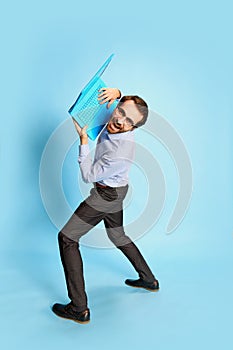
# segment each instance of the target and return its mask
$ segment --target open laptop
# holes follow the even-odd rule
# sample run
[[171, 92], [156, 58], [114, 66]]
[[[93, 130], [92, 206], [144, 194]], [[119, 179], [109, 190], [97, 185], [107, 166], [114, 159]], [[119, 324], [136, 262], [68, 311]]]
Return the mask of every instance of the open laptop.
[[95, 140], [96, 138], [109, 120], [113, 111], [117, 105], [117, 101], [114, 101], [112, 105], [107, 109], [107, 103], [100, 105], [98, 99], [99, 88], [107, 87], [102, 79], [100, 78], [107, 67], [113, 58], [114, 54], [112, 54], [104, 63], [101, 67], [80, 93], [77, 99], [74, 104], [70, 107], [69, 111], [70, 115], [76, 120], [81, 127], [88, 125], [87, 132], [88, 137], [92, 140]]

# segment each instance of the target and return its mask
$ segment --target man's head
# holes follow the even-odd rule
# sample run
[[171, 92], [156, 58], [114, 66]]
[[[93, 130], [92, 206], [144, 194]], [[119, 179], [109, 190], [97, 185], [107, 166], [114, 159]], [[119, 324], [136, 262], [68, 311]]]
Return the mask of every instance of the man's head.
[[120, 133], [128, 131], [132, 131], [135, 128], [142, 126], [146, 122], [148, 115], [148, 107], [145, 101], [141, 98], [137, 96], [123, 96], [118, 104], [116, 108], [113, 112], [108, 124], [107, 125], [107, 129], [109, 133]]

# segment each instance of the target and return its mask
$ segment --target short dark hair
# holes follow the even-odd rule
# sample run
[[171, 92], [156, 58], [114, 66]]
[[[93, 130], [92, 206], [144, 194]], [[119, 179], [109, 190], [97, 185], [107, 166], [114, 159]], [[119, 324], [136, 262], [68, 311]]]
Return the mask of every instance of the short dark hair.
[[142, 120], [137, 123], [134, 127], [139, 127], [145, 124], [147, 120], [148, 116], [148, 106], [146, 102], [140, 97], [136, 95], [131, 95], [127, 96], [123, 96], [120, 100], [120, 103], [124, 103], [126, 101], [133, 100], [137, 108], [142, 115], [143, 116]]

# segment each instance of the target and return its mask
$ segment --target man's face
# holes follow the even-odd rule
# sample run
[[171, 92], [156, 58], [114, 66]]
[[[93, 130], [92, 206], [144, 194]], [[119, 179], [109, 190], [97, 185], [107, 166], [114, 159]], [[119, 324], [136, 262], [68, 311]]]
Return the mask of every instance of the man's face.
[[134, 125], [141, 121], [143, 117], [142, 115], [137, 108], [135, 103], [131, 100], [129, 100], [122, 103], [119, 103], [115, 110], [113, 112], [111, 118], [108, 123], [107, 125], [107, 129], [109, 133], [120, 133], [129, 131], [133, 129]]

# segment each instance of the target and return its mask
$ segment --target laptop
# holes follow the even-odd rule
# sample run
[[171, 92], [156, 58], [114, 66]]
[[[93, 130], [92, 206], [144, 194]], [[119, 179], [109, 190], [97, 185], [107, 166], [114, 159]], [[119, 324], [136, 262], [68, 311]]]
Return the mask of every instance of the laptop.
[[88, 125], [87, 132], [88, 137], [94, 141], [105, 126], [109, 120], [113, 111], [116, 107], [118, 102], [114, 101], [108, 109], [107, 106], [108, 102], [101, 105], [98, 100], [99, 89], [107, 86], [101, 78], [103, 73], [113, 58], [114, 54], [112, 54], [104, 63], [101, 67], [80, 93], [77, 99], [68, 111], [71, 116], [76, 120], [81, 127]]

